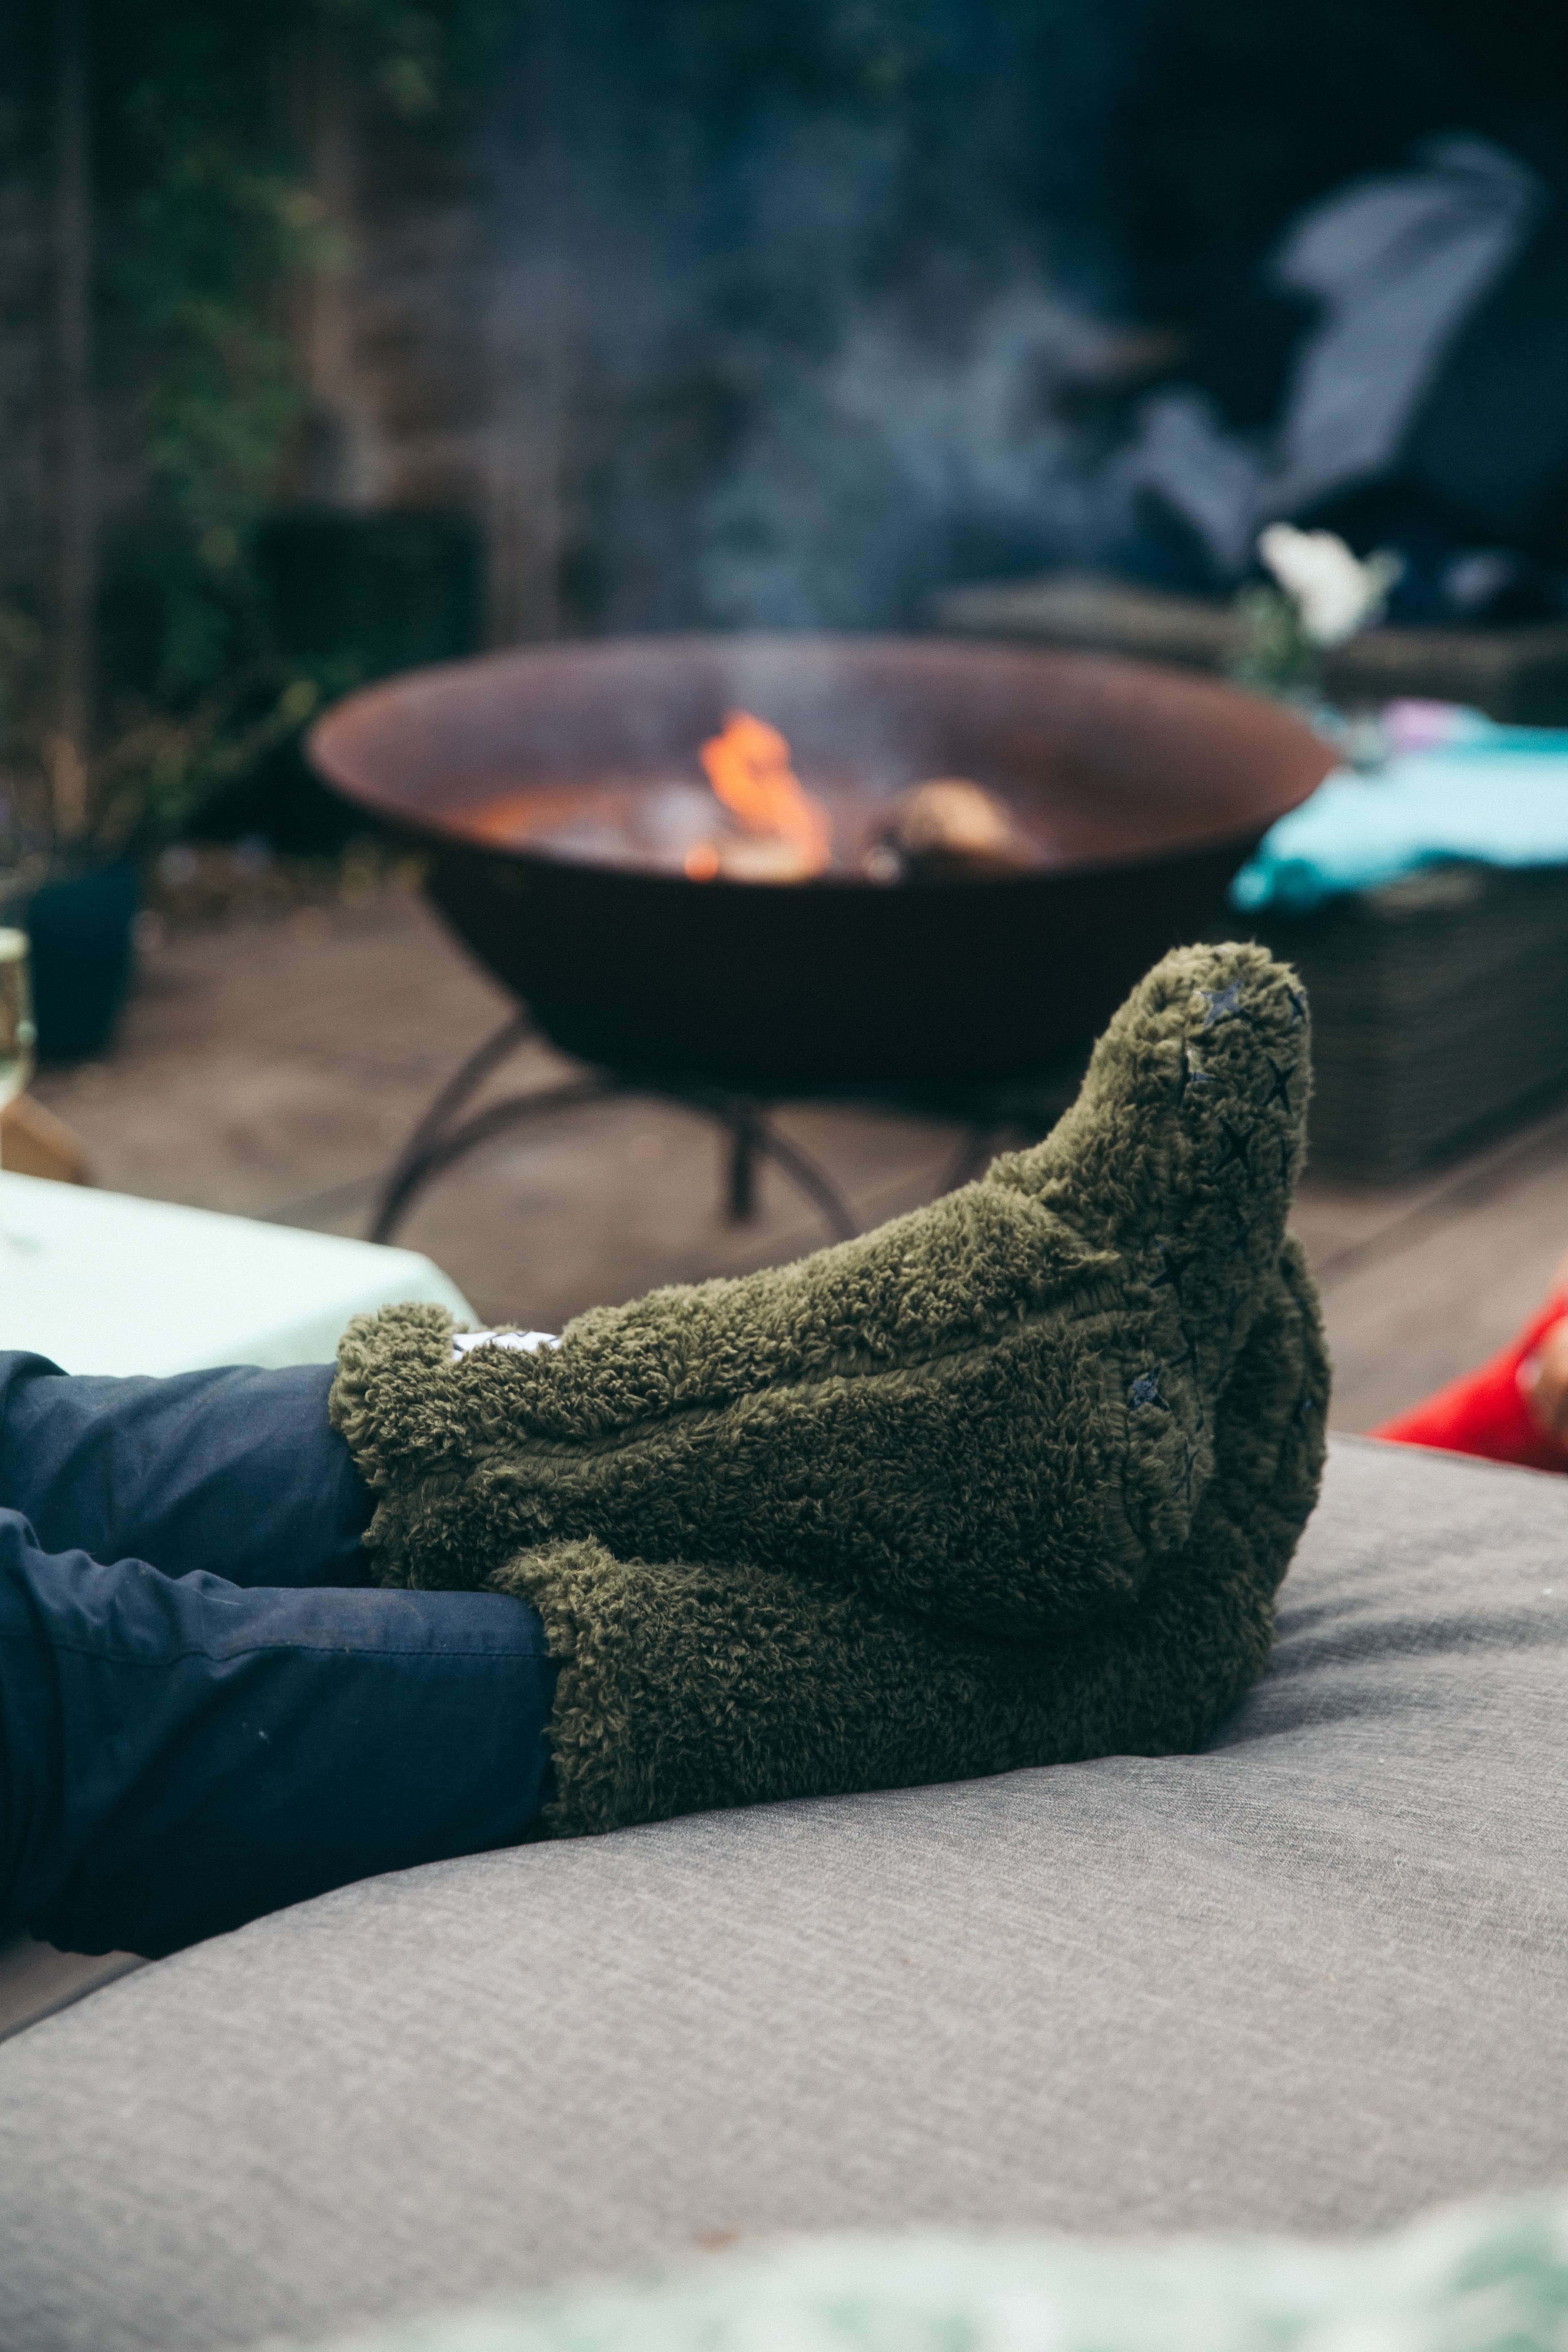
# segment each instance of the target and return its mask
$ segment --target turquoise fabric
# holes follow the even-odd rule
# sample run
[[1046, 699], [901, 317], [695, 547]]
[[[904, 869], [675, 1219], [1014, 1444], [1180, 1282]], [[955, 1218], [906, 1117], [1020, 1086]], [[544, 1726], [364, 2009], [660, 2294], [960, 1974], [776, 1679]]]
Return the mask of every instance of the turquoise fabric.
[[1336, 769], [1312, 796], [1274, 826], [1231, 887], [1232, 904], [1244, 911], [1309, 909], [1341, 893], [1379, 887], [1429, 864], [1459, 858], [1509, 868], [1568, 865], [1568, 730], [1500, 727], [1469, 713], [1456, 713], [1451, 740], [1399, 752], [1370, 776]]
[[1400, 2231], [1349, 2245], [1198, 2238], [1150, 2245], [920, 2233], [899, 2237], [820, 2238], [717, 2254], [647, 2281], [583, 2286], [521, 2303], [378, 2328], [340, 2341], [333, 2352], [1568, 2352], [1568, 2193], [1439, 2211]]

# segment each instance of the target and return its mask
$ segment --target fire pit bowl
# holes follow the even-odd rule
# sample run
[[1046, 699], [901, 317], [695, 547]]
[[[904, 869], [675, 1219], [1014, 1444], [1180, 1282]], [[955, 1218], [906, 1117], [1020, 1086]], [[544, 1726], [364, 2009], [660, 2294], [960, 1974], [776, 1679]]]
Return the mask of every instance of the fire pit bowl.
[[[1332, 757], [1306, 726], [1281, 709], [1215, 683], [1129, 662], [947, 641], [792, 635], [626, 639], [510, 652], [411, 673], [348, 698], [316, 724], [310, 756], [330, 783], [426, 850], [429, 894], [465, 945], [518, 997], [557, 1046], [595, 1065], [779, 1094], [818, 1087], [937, 1086], [1007, 1078], [1040, 1069], [1095, 1032], [1148, 964], [1217, 919], [1228, 882], [1268, 826], [1318, 785]], [[592, 845], [606, 808], [635, 811], [639, 795], [702, 789], [699, 748], [738, 707], [758, 714], [788, 737], [802, 782], [845, 778], [866, 810], [931, 776], [973, 778], [1018, 818], [1040, 850], [1029, 871], [888, 882], [851, 868], [789, 883], [700, 878], [631, 856], [607, 863]], [[496, 808], [506, 809], [510, 838], [496, 838]]]

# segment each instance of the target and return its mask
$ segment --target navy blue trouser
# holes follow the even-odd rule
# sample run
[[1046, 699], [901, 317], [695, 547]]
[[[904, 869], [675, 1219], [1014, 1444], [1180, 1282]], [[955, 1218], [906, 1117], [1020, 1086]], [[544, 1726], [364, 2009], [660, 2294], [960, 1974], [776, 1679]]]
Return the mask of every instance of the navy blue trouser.
[[325, 1412], [331, 1368], [216, 1370], [164, 1379], [72, 1378], [36, 1355], [0, 1352], [0, 1936], [25, 1931], [70, 1950], [162, 1953], [371, 1873], [517, 1843], [552, 1794], [545, 1735], [556, 1679], [537, 1613], [523, 1601], [498, 1594], [390, 1591], [370, 1586], [361, 1540], [372, 1501]]

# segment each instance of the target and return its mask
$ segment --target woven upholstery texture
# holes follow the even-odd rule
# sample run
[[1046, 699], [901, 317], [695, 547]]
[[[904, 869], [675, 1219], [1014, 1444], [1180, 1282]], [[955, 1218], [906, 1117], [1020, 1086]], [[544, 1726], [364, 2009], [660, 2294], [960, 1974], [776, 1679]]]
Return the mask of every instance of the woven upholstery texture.
[[1404, 2220], [1436, 2200], [1568, 2180], [1568, 1899], [1563, 1791], [1568, 1785], [1568, 1481], [1343, 1439], [1280, 1599], [1279, 1640], [1270, 1668], [1204, 1753], [1153, 1759], [1114, 1757], [948, 1786], [712, 1813], [432, 1867], [342, 1890], [134, 1974], [0, 2047], [0, 2272], [5, 2352], [205, 2352], [640, 2263], [731, 2232], [956, 2225], [1120, 2232], [1194, 2228], [1351, 2232]]

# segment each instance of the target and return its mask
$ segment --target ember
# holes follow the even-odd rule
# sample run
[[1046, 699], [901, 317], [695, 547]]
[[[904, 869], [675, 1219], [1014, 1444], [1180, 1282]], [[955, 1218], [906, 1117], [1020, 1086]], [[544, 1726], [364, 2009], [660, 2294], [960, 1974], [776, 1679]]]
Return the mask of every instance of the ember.
[[789, 742], [779, 730], [746, 711], [728, 715], [722, 732], [701, 745], [700, 760], [715, 796], [742, 828], [742, 835], [713, 835], [691, 847], [684, 862], [688, 878], [794, 882], [823, 872], [832, 861], [832, 822], [826, 808], [804, 790], [792, 767]]

